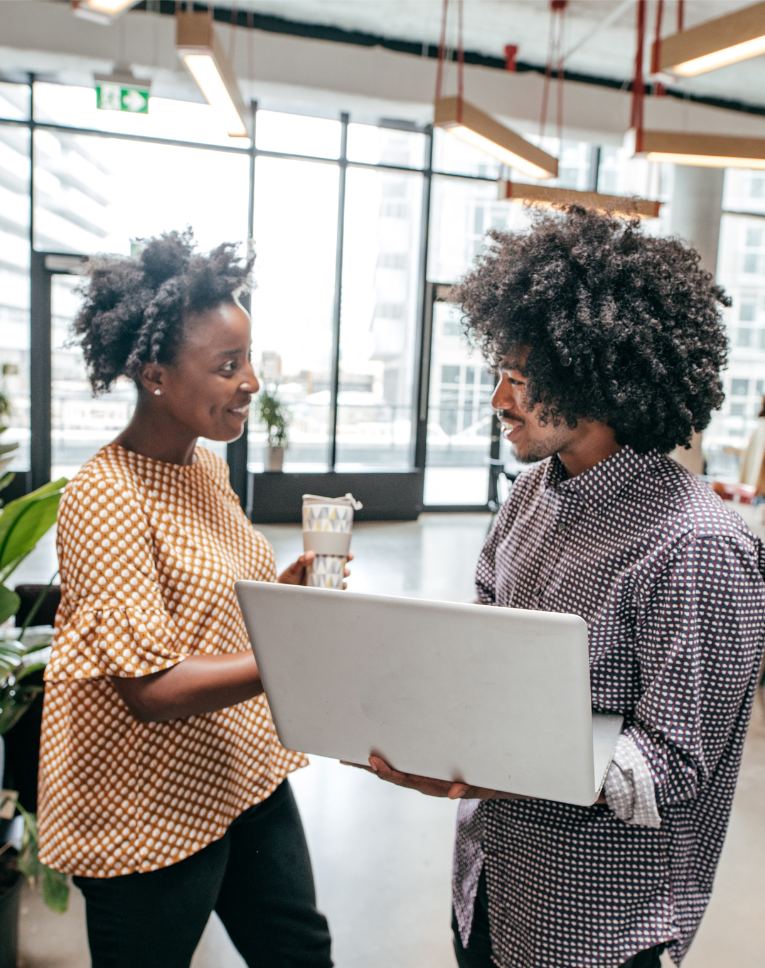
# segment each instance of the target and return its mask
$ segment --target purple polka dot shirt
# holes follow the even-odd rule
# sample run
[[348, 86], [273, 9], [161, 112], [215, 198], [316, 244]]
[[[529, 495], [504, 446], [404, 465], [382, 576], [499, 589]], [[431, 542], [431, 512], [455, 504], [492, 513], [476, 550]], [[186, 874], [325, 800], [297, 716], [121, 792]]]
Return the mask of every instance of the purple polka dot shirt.
[[479, 600], [488, 605], [577, 613], [589, 624], [592, 709], [625, 716], [625, 731], [650, 771], [660, 822], [658, 828], [623, 821], [606, 804], [587, 808], [546, 801], [464, 801], [460, 803], [454, 869], [454, 903], [463, 943], [468, 942], [478, 878], [485, 869], [494, 959], [501, 968], [616, 968], [636, 953], [666, 941], [672, 960], [681, 963], [707, 906], [729, 816], [765, 635], [765, 549], [747, 527], [708, 487], [667, 456], [654, 453], [640, 455], [627, 446], [583, 474], [568, 480], [558, 457], [539, 462], [518, 479], [491, 532], [478, 562], [476, 583]]

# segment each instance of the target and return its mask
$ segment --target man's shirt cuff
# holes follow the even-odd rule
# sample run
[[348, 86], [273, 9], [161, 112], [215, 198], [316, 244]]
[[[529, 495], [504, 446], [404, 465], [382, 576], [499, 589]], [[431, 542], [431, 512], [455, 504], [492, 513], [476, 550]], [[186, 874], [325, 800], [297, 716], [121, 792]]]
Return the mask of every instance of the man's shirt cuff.
[[653, 780], [645, 760], [632, 739], [624, 733], [619, 739], [604, 785], [604, 792], [607, 803], [616, 816], [628, 824], [657, 828], [661, 826], [661, 820], [657, 807]]

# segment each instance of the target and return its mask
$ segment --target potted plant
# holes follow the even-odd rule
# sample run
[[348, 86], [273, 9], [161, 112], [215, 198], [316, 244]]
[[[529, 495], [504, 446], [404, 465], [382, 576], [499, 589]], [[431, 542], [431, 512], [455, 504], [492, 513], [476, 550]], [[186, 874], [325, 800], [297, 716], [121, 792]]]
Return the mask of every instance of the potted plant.
[[[42, 691], [43, 686], [33, 681], [45, 666], [52, 635], [51, 627], [31, 627], [34, 617], [48, 590], [41, 593], [21, 628], [9, 627], [7, 623], [16, 613], [20, 604], [19, 596], [7, 584], [8, 578], [55, 522], [61, 491], [67, 480], [62, 478], [4, 506], [0, 512], [0, 776], [2, 772], [4, 736], [12, 729]], [[15, 965], [19, 899], [22, 876], [39, 886], [45, 903], [55, 911], [66, 911], [68, 899], [67, 877], [40, 864], [37, 854], [36, 817], [18, 803], [12, 791], [4, 791], [0, 808], [0, 815], [9, 819], [18, 811], [23, 820], [20, 850], [4, 837], [0, 841], [0, 950], [9, 965]], [[7, 473], [0, 481], [0, 487], [6, 486], [14, 476]]]
[[282, 471], [283, 467], [284, 453], [288, 446], [288, 433], [289, 415], [283, 403], [275, 396], [275, 392], [264, 389], [258, 398], [259, 415], [262, 423], [266, 424], [267, 432], [267, 442], [265, 458], [265, 470], [270, 471]]

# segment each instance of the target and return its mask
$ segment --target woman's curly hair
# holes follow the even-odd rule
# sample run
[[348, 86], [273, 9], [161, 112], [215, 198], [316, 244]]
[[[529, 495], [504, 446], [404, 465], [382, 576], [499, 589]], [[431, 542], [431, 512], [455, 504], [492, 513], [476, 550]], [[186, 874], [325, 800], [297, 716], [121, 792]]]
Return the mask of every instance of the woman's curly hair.
[[238, 293], [246, 290], [253, 259], [243, 261], [237, 257], [235, 244], [223, 243], [206, 255], [196, 254], [192, 230], [181, 233], [175, 231], [147, 240], [138, 258], [99, 256], [89, 260], [86, 273], [89, 278], [83, 289], [84, 303], [73, 324], [73, 342], [81, 346], [94, 394], [108, 390], [120, 375], [128, 376], [137, 383], [142, 367], [147, 363], [172, 364], [182, 342], [184, 325], [189, 316], [235, 300]]
[[495, 243], [479, 259], [476, 266], [452, 292], [452, 298], [463, 307], [465, 331], [495, 369], [512, 349], [531, 348], [524, 368], [528, 391], [528, 409], [543, 403], [542, 419], [575, 427], [579, 418], [604, 422], [615, 430], [617, 442], [643, 453], [655, 448], [662, 452], [690, 443], [692, 432], [703, 430], [724, 399], [719, 372], [725, 363], [728, 345], [720, 307], [732, 304], [722, 288], [699, 265], [699, 255], [676, 238], [657, 238], [644, 235], [637, 220], [623, 220], [571, 205], [555, 212], [535, 213], [530, 231], [488, 233]]

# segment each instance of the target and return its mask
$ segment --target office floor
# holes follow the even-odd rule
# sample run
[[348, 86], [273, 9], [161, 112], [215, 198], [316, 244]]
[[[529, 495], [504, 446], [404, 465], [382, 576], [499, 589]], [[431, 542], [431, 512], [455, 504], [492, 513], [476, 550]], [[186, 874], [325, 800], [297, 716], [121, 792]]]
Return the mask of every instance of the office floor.
[[[310, 767], [292, 778], [312, 854], [320, 906], [328, 916], [333, 933], [335, 962], [341, 968], [454, 968], [449, 926], [450, 904], [450, 871], [455, 805], [384, 785], [371, 776], [316, 757]], [[711, 904], [683, 968], [760, 968], [763, 962], [761, 932], [765, 919], [765, 822], [762, 806], [765, 801], [765, 706], [758, 700], [749, 734], [731, 821]], [[352, 590], [461, 601], [472, 599], [472, 571], [488, 525], [486, 515], [423, 515], [418, 522], [361, 524], [355, 530]], [[21, 925], [22, 968], [89, 968], [82, 902], [80, 893], [73, 889], [69, 913], [61, 917], [50, 913], [30, 890], [23, 895]], [[213, 917], [193, 960], [193, 968], [242, 968], [243, 964], [217, 919]], [[47, 581], [55, 567], [53, 540], [49, 535], [14, 577], [19, 581]], [[285, 566], [300, 552], [301, 544], [299, 525], [262, 527], [276, 551], [278, 565]], [[744, 507], [742, 513], [763, 538], [759, 512]]]

